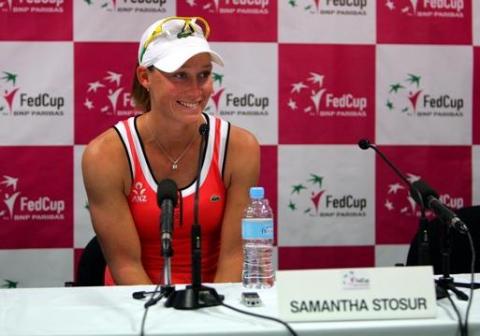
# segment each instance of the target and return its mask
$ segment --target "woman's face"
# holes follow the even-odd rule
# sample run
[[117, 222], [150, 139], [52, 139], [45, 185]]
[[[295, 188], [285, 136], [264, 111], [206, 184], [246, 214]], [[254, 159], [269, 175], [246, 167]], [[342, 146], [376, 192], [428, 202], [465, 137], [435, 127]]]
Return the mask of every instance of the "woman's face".
[[213, 91], [213, 84], [211, 76], [212, 67], [210, 54], [206, 53], [202, 53], [194, 56], [182, 65], [179, 69], [172, 73], [168, 73], [155, 69], [149, 71], [150, 91], [152, 110], [156, 110], [160, 111], [168, 117], [187, 122], [198, 121], [198, 117], [204, 109]]

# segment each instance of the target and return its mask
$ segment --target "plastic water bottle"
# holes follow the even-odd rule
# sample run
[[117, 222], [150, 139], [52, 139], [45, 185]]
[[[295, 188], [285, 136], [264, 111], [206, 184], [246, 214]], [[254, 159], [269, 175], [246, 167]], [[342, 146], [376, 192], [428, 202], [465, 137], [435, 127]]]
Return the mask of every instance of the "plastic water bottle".
[[243, 254], [244, 258], [243, 266], [242, 279], [243, 286], [249, 288], [268, 288], [273, 286], [274, 282], [274, 272], [272, 259], [273, 247], [273, 213], [268, 201], [264, 196], [264, 191], [263, 187], [252, 187], [250, 190], [250, 202], [244, 211], [242, 222]]

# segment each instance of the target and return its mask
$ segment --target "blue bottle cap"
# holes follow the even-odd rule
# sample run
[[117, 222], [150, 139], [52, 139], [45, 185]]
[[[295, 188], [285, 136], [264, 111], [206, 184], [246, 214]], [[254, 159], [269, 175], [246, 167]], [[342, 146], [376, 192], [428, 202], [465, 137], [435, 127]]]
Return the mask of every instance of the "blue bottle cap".
[[255, 199], [260, 199], [264, 198], [264, 188], [262, 187], [251, 187], [250, 190], [250, 198]]

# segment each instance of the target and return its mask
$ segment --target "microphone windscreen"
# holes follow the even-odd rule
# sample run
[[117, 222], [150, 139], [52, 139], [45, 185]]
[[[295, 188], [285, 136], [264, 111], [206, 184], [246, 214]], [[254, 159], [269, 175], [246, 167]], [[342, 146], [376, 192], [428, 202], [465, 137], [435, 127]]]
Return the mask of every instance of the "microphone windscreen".
[[202, 123], [199, 128], [199, 132], [201, 136], [205, 136], [208, 132], [209, 131], [209, 127], [207, 123]]
[[178, 194], [177, 196], [177, 191], [178, 189], [176, 183], [171, 179], [164, 179], [158, 184], [157, 191], [157, 203], [160, 208], [162, 203], [162, 202], [167, 199], [171, 200], [175, 208], [177, 201]]
[[360, 141], [359, 139], [358, 145], [361, 149], [366, 150], [369, 148], [370, 148], [370, 141], [367, 139], [361, 139]]

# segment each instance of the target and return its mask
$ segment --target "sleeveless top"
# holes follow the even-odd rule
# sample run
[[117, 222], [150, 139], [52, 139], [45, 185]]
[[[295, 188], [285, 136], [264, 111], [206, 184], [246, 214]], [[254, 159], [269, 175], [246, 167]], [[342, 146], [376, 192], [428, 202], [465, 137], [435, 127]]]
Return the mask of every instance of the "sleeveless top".
[[[126, 120], [118, 122], [114, 127], [123, 142], [127, 155], [132, 177], [131, 189], [128, 195], [128, 202], [141, 244], [142, 263], [153, 284], [163, 283], [163, 260], [161, 246], [160, 218], [161, 212], [157, 204], [157, 184], [147, 157], [136, 124], [137, 117], [131, 117]], [[219, 254], [221, 227], [225, 204], [226, 190], [222, 178], [230, 127], [229, 123], [218, 118], [204, 114], [209, 126], [205, 148], [203, 152], [199, 191], [199, 221], [201, 228], [202, 281], [213, 282], [216, 271]], [[186, 284], [191, 283], [191, 227], [194, 221], [194, 199], [196, 183], [196, 178], [190, 185], [180, 190], [177, 204], [174, 210], [174, 221], [172, 239], [171, 276], [173, 284]], [[105, 285], [113, 285], [114, 281], [107, 266], [105, 281]]]

